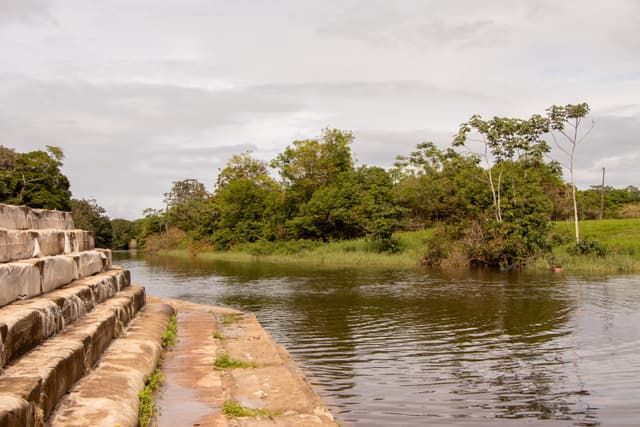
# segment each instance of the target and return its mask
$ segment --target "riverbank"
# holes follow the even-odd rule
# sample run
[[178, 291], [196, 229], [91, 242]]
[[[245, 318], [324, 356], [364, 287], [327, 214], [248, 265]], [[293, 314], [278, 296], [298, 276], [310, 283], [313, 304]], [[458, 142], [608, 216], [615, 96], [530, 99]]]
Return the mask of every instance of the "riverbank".
[[[308, 241], [271, 243], [265, 242], [240, 245], [229, 251], [209, 251], [196, 253], [197, 258], [233, 262], [260, 262], [282, 264], [290, 264], [320, 267], [355, 267], [416, 268], [421, 266], [427, 247], [425, 241], [432, 233], [432, 229], [408, 232], [399, 232], [394, 236], [399, 240], [401, 252], [393, 254], [376, 252], [373, 242], [362, 239], [321, 243]], [[596, 240], [606, 248], [607, 253], [604, 257], [590, 256], [572, 256], [567, 251], [573, 244], [573, 222], [555, 222], [552, 233], [558, 243], [552, 250], [555, 265], [561, 267], [564, 272], [594, 274], [633, 273], [640, 272], [640, 219], [615, 219], [599, 221], [595, 220], [580, 222], [582, 239]], [[540, 258], [531, 267], [538, 271], [548, 270], [549, 266], [547, 260]], [[166, 251], [170, 255], [180, 257], [193, 256], [193, 252], [185, 249]]]
[[183, 425], [216, 426], [302, 426], [306, 425], [333, 426], [337, 425], [317, 394], [311, 387], [284, 347], [278, 345], [259, 323], [254, 315], [227, 308], [197, 304], [179, 300], [148, 297], [150, 301], [170, 304], [177, 312], [177, 336], [176, 345], [165, 353], [160, 371], [164, 379], [162, 389], [156, 400], [157, 415], [152, 424], [157, 427]]

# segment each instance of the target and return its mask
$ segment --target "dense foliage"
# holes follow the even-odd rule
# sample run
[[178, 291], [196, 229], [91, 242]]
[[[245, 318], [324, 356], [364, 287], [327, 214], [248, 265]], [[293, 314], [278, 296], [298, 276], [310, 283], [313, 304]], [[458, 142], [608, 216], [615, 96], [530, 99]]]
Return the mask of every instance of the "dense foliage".
[[[392, 169], [356, 164], [351, 149], [355, 136], [349, 131], [325, 128], [317, 138], [294, 141], [270, 162], [255, 159], [249, 151], [233, 155], [218, 175], [212, 192], [196, 179], [177, 180], [164, 196], [164, 208], [147, 209], [139, 220], [109, 219], [95, 200], [71, 200], [67, 181], [60, 171], [62, 152], [56, 148], [22, 154], [0, 146], [0, 194], [4, 202], [72, 210], [77, 226], [94, 231], [98, 245], [127, 250], [133, 242], [149, 251], [189, 246], [194, 250], [211, 249], [224, 250], [249, 244], [254, 252], [273, 251], [277, 246], [284, 252], [308, 246], [314, 242], [367, 238], [372, 252], [397, 252], [402, 250], [400, 242], [393, 237], [396, 230], [436, 229], [425, 243], [424, 263], [438, 266], [444, 262], [495, 267], [505, 270], [523, 267], [534, 258], [548, 253], [555, 240], [549, 234], [552, 221], [573, 219], [576, 211], [582, 220], [600, 216], [600, 200], [604, 194], [604, 217], [640, 217], [640, 190], [632, 185], [623, 189], [593, 187], [582, 192], [563, 180], [563, 168], [573, 174], [567, 165], [549, 158], [550, 147], [544, 139], [555, 132], [575, 131], [590, 110], [586, 104], [549, 107], [545, 115], [533, 115], [526, 119], [503, 117], [483, 118], [477, 114], [462, 123], [450, 146], [442, 149], [432, 142], [421, 142], [412, 153], [398, 156]], [[597, 243], [586, 241], [575, 249], [577, 253], [597, 253]], [[570, 154], [574, 154], [578, 141], [573, 138]]]
[[48, 145], [45, 152], [40, 150], [24, 153], [19, 153], [12, 149], [0, 145], [0, 202], [9, 204], [24, 205], [36, 208], [54, 209], [68, 211], [71, 207], [71, 196], [69, 180], [61, 173], [62, 162], [64, 155], [60, 148]]

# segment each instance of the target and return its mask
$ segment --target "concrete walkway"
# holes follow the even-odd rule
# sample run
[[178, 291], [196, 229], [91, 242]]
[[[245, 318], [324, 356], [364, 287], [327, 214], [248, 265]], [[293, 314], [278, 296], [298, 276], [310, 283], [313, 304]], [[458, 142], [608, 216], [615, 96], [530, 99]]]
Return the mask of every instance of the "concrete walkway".
[[[272, 337], [262, 328], [253, 315], [218, 307], [150, 297], [149, 301], [160, 301], [170, 304], [177, 310], [178, 330], [178, 341], [173, 349], [166, 353], [161, 369], [165, 379], [164, 389], [158, 401], [159, 409], [158, 426], [323, 426], [337, 426], [333, 418], [284, 348], [276, 344]], [[225, 402], [231, 402], [250, 410], [260, 411], [260, 415], [231, 417], [222, 413]], [[246, 363], [250, 367], [226, 369], [215, 368], [214, 364], [216, 357], [223, 354]]]

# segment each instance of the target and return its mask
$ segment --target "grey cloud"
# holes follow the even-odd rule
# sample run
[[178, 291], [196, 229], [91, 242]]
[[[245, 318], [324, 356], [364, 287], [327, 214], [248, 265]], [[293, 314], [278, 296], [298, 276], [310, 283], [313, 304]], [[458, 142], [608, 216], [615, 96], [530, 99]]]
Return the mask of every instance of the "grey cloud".
[[49, 12], [51, 5], [51, 1], [47, 0], [21, 0], [17, 1], [5, 0], [0, 5], [0, 24], [7, 23], [13, 21], [47, 21], [51, 19]]

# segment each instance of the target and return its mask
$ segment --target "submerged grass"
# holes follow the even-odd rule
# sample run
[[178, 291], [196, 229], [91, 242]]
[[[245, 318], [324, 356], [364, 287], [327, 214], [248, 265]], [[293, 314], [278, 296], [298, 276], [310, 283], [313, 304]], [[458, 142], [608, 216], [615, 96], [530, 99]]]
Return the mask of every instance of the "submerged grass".
[[[261, 242], [239, 245], [231, 250], [202, 252], [197, 254], [198, 258], [231, 262], [257, 262], [296, 265], [318, 268], [335, 268], [354, 267], [408, 269], [419, 267], [427, 249], [426, 240], [433, 235], [433, 229], [415, 231], [399, 232], [394, 235], [400, 243], [400, 252], [393, 254], [376, 252], [371, 241], [365, 239], [325, 242], [296, 241], [292, 242]], [[553, 249], [554, 264], [563, 266], [564, 271], [580, 273], [629, 273], [640, 272], [640, 219], [613, 219], [580, 221], [581, 238], [599, 241], [607, 250], [607, 255], [603, 257], [569, 255], [568, 249], [574, 245], [573, 223], [569, 221], [557, 222], [553, 224], [553, 231], [559, 243]], [[545, 270], [549, 267], [544, 259], [539, 259], [532, 267], [538, 270]], [[190, 256], [187, 250], [175, 250], [168, 252], [171, 256], [185, 257]]]

